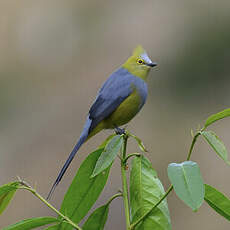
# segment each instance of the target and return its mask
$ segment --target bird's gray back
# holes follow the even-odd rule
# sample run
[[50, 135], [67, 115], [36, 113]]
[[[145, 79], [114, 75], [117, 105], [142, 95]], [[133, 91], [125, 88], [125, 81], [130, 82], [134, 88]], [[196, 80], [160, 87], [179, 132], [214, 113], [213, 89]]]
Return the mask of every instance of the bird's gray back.
[[122, 90], [123, 91], [127, 86], [127, 91], [131, 94], [130, 87], [135, 86], [135, 88], [141, 96], [142, 102], [144, 104], [147, 98], [148, 91], [147, 86], [147, 85], [144, 80], [131, 74], [128, 70], [122, 67], [118, 69], [118, 70], [111, 74], [111, 75], [103, 85], [99, 91], [99, 96], [101, 92], [102, 93], [105, 94], [107, 91], [107, 93], [111, 93], [111, 90], [115, 90], [116, 88], [115, 94], [119, 94], [120, 93], [119, 89], [121, 86]]

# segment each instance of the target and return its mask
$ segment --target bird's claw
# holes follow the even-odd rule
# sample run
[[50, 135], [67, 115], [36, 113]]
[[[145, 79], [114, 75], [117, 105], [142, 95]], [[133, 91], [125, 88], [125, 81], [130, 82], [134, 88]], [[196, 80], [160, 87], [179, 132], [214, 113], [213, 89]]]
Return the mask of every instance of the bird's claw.
[[115, 132], [118, 136], [119, 135], [125, 134], [125, 129], [123, 128], [115, 127]]

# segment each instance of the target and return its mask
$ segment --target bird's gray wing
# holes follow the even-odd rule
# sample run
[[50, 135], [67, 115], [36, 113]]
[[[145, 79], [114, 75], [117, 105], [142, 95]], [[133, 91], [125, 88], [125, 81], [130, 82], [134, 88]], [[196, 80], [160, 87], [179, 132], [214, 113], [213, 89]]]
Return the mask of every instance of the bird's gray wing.
[[99, 92], [95, 100], [95, 101], [91, 107], [89, 113], [89, 117], [92, 121], [91, 128], [90, 127], [91, 130], [101, 121], [110, 115], [128, 96], [132, 93], [133, 89], [132, 85], [135, 77], [129, 73], [126, 69], [122, 68], [120, 68], [111, 75], [103, 85], [99, 91]]

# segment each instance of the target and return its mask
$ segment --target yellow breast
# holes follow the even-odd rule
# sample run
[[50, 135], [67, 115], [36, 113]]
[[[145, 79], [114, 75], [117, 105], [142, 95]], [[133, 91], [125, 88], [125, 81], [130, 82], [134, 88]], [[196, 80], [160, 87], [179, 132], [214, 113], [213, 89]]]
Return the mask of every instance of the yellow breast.
[[106, 128], [114, 128], [114, 126], [120, 126], [125, 124], [129, 122], [138, 112], [140, 110], [141, 98], [137, 90], [134, 90], [133, 93], [128, 96], [118, 107], [108, 118], [103, 121], [106, 123]]

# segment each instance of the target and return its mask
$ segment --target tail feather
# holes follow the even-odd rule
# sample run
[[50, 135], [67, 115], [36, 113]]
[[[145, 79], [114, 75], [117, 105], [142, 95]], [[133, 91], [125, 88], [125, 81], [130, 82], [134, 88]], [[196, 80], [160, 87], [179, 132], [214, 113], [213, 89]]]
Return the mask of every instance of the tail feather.
[[92, 122], [88, 117], [82, 133], [77, 143], [70, 154], [64, 165], [59, 173], [57, 178], [54, 183], [47, 197], [47, 199], [50, 199], [55, 189], [61, 180], [66, 171], [73, 159], [77, 152], [81, 146], [86, 140], [89, 134], [90, 127]]

